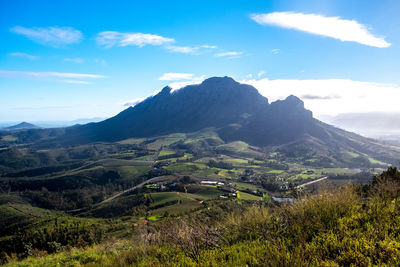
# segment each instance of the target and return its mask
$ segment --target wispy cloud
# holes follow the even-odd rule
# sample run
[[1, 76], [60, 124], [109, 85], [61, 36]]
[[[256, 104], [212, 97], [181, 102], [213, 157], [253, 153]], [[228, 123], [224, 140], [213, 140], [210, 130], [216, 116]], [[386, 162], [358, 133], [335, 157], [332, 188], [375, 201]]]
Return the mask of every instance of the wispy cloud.
[[149, 97], [143, 97], [139, 98], [136, 98], [123, 103], [122, 102], [122, 106], [127, 106], [127, 107], [131, 106], [132, 107], [136, 105], [141, 102], [142, 102], [148, 98]]
[[202, 45], [199, 47], [203, 48], [210, 49], [217, 49], [218, 47], [214, 45]]
[[25, 58], [30, 60], [34, 60], [38, 58], [38, 56], [31, 55], [26, 53], [19, 52], [15, 52], [13, 53], [9, 53], [10, 56], [16, 57], [20, 57]]
[[73, 84], [91, 84], [91, 82], [79, 80], [63, 80], [63, 82]]
[[204, 75], [200, 76], [194, 76], [190, 79], [184, 80], [177, 80], [167, 85], [172, 88], [171, 92], [174, 92], [179, 90], [180, 89], [186, 87], [184, 86], [199, 84], [203, 81], [204, 81], [205, 77]]
[[164, 73], [160, 78], [159, 76], [158, 80], [169, 81], [186, 80], [188, 80], [193, 79], [194, 75], [195, 74], [187, 73]]
[[209, 52], [210, 51], [217, 48], [217, 46], [206, 45], [186, 46], [166, 45], [165, 47], [168, 51], [177, 53], [181, 53], [198, 55]]
[[275, 54], [279, 54], [280, 53], [280, 49], [273, 49], [272, 48], [271, 53]]
[[[158, 80], [172, 81], [168, 86], [172, 89], [171, 92], [172, 93], [184, 87], [189, 85], [200, 84], [205, 78], [205, 76], [201, 76], [195, 77], [194, 74], [184, 73], [164, 73]], [[137, 98], [122, 103], [123, 106], [132, 106], [132, 107], [158, 94], [161, 90], [158, 90], [154, 92], [149, 96]]]
[[122, 106], [132, 106], [132, 107], [144, 101], [145, 100], [158, 94], [161, 90], [156, 90], [158, 91], [153, 92], [150, 96], [137, 98], [130, 100], [126, 102], [122, 103]]
[[76, 63], [80, 64], [84, 63], [85, 60], [81, 58], [64, 58], [64, 61]]
[[116, 46], [122, 47], [127, 46], [133, 46], [142, 47], [146, 45], [163, 46], [168, 52], [178, 53], [198, 55], [217, 48], [217, 46], [205, 44], [206, 45], [196, 45], [192, 46], [182, 45], [172, 45], [175, 43], [175, 39], [153, 34], [143, 33], [126, 33], [115, 31], [105, 31], [97, 34], [96, 40], [99, 45], [109, 48]]
[[171, 92], [174, 92], [179, 90], [180, 89], [190, 85], [200, 84], [204, 79], [204, 76], [200, 76], [202, 77], [196, 77], [191, 80], [185, 81], [178, 81], [170, 83], [168, 86], [172, 88]]
[[233, 51], [228, 51], [230, 52], [226, 52], [216, 53], [215, 56], [220, 57], [238, 58], [243, 54], [243, 52]]
[[40, 44], [52, 46], [56, 47], [75, 43], [79, 43], [83, 39], [83, 35], [80, 31], [70, 27], [56, 27], [38, 28], [40, 27], [27, 28], [19, 26], [16, 26], [11, 29], [12, 32], [22, 35]]
[[164, 47], [171, 52], [182, 53], [194, 54], [198, 53], [199, 49], [199, 47], [193, 46], [175, 46], [169, 45]]
[[201, 83], [205, 78], [205, 76], [195, 76], [195, 74], [189, 73], [165, 73], [160, 77], [157, 79], [160, 80], [171, 81], [171, 83], [167, 85], [172, 88], [171, 92], [174, 92], [186, 86]]
[[270, 25], [307, 32], [307, 33], [329, 37], [341, 40], [342, 41], [350, 41], [373, 47], [385, 48], [391, 46], [383, 37], [377, 37], [370, 33], [365, 25], [359, 23], [355, 20], [350, 20], [342, 19], [339, 17], [328, 17], [316, 14], [309, 14], [290, 12], [272, 12], [274, 13], [260, 14], [252, 14], [249, 18], [262, 25]]
[[301, 99], [316, 100], [324, 100], [337, 99], [341, 98], [340, 96], [336, 95], [317, 95], [309, 94], [305, 94], [300, 96]]
[[259, 71], [257, 75], [258, 77], [259, 78], [263, 76], [266, 72], [264, 70], [260, 70], [262, 71]]
[[101, 64], [99, 65], [106, 66], [107, 65], [107, 61], [103, 59], [97, 59], [97, 58], [94, 60], [96, 64]]
[[133, 46], [142, 47], [146, 45], [154, 45], [158, 46], [174, 42], [175, 40], [171, 38], [164, 37], [159, 35], [143, 33], [126, 33], [114, 31], [105, 31], [99, 33], [96, 38], [97, 43], [102, 46], [109, 48], [115, 46], [125, 47], [126, 46]]
[[55, 72], [30, 72], [18, 71], [0, 70], [0, 77], [9, 78], [37, 78], [48, 79], [67, 83], [86, 84], [90, 84], [84, 79], [93, 79], [106, 78], [106, 76], [94, 74], [69, 73]]

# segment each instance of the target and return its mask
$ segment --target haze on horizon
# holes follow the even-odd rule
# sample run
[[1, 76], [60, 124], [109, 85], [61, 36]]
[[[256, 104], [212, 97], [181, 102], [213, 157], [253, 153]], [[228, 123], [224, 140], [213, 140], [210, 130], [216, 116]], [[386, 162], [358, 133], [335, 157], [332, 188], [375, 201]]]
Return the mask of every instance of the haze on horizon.
[[[190, 5], [179, 1], [143, 3], [134, 1], [122, 1], [117, 4], [94, 1], [50, 1], [28, 2], [16, 0], [0, 2], [0, 36], [3, 41], [0, 51], [0, 122], [29, 121], [66, 121], [84, 118], [110, 117], [168, 85], [176, 89], [188, 84], [199, 83], [207, 77], [218, 76], [230, 76], [240, 82], [251, 84], [272, 102], [292, 94], [301, 98], [318, 119], [373, 137], [372, 129], [381, 132], [400, 133], [400, 127], [393, 126], [399, 115], [400, 79], [397, 74], [400, 68], [398, 44], [400, 40], [400, 5], [394, 0], [374, 2], [356, 1], [310, 1], [303, 3], [296, 1], [280, 1], [224, 2], [206, 1]], [[359, 123], [352, 124], [351, 119]]]

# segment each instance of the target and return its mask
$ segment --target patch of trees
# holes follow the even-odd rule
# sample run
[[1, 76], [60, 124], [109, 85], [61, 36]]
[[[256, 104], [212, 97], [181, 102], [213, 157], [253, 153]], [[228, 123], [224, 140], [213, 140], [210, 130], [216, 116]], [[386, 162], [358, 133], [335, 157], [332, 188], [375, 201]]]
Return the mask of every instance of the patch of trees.
[[39, 191], [27, 191], [23, 193], [33, 204], [43, 208], [49, 209], [60, 210], [69, 210], [86, 207], [99, 202], [103, 200], [106, 196], [111, 194], [115, 189], [101, 186], [97, 186], [88, 188], [76, 190], [67, 190], [59, 192], [55, 192], [49, 191], [45, 188]]
[[160, 204], [154, 205], [156, 206], [149, 207], [149, 210], [153, 210], [161, 208], [179, 203], [180, 200], [171, 200], [173, 201], [168, 201]]
[[285, 163], [277, 161], [269, 160], [271, 161], [267, 161], [262, 165], [264, 166], [272, 169], [283, 170], [287, 170], [289, 169], [289, 165]]
[[276, 192], [280, 191], [280, 185], [275, 181], [268, 179], [269, 180], [265, 179], [261, 180], [261, 186], [266, 190], [272, 192]]
[[319, 156], [312, 161], [304, 161], [304, 164], [309, 166], [316, 167], [323, 167], [327, 168], [332, 167], [333, 162], [335, 161], [330, 158], [325, 156]]
[[40, 251], [44, 251], [47, 253], [55, 253], [60, 251], [62, 247], [69, 246], [83, 247], [101, 242], [105, 238], [106, 228], [103, 224], [75, 221], [71, 221], [62, 219], [60, 220], [57, 218], [49, 222], [43, 221], [39, 223], [39, 227], [21, 228], [17, 225], [15, 229], [9, 229], [14, 234], [8, 237], [0, 240], [1, 251], [8, 254], [15, 253], [22, 257], [26, 257], [36, 254]]
[[215, 168], [230, 169], [228, 170], [233, 169], [233, 165], [232, 164], [221, 161], [210, 160], [207, 165], [212, 168], [214, 167]]
[[31, 177], [44, 175], [56, 172], [67, 171], [73, 169], [78, 168], [83, 165], [81, 164], [83, 163], [74, 163], [76, 164], [65, 165], [55, 166], [51, 166], [38, 168], [30, 169], [18, 172], [4, 174], [3, 176], [8, 177], [15, 177], [13, 178], [20, 177]]
[[216, 154], [215, 153], [214, 149], [208, 142], [204, 140], [200, 140], [192, 142], [186, 143], [182, 140], [180, 140], [170, 145], [170, 148], [175, 149], [184, 150], [193, 155], [196, 157], [208, 156], [212, 156]]
[[5, 191], [11, 190], [12, 191], [40, 190], [44, 187], [50, 191], [60, 191], [85, 188], [94, 186], [95, 185], [104, 185], [110, 183], [114, 183], [121, 178], [119, 174], [114, 171], [99, 170], [95, 170], [72, 175], [67, 175], [56, 178], [42, 179], [9, 179], [1, 181], [0, 188]]
[[182, 157], [184, 156], [184, 152], [177, 152], [172, 154], [160, 156], [159, 155], [158, 159], [161, 160], [172, 158], [177, 158]]
[[90, 216], [97, 217], [108, 218], [124, 216], [144, 215], [147, 209], [153, 201], [149, 195], [145, 196], [144, 194], [140, 193], [138, 194], [132, 195], [122, 198], [120, 198], [104, 204], [94, 209], [89, 211]]
[[151, 178], [161, 176], [167, 175], [171, 174], [171, 172], [161, 167], [155, 167], [153, 168], [148, 172], [146, 176], [148, 177], [146, 178]]
[[315, 151], [314, 151], [310, 148], [308, 146], [304, 145], [300, 144], [302, 145], [296, 145], [292, 147], [288, 148], [280, 149], [279, 148], [277, 152], [283, 153], [286, 157], [293, 158], [311, 158], [316, 155]]
[[186, 175], [182, 177], [179, 181], [184, 184], [191, 184], [196, 182], [194, 180], [190, 178], [191, 177]]

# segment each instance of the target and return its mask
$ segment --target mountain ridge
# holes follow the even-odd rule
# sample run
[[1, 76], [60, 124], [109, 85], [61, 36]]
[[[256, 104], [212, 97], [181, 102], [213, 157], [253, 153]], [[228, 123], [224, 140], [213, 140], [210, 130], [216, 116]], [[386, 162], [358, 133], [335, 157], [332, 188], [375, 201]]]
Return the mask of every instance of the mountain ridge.
[[113, 117], [100, 122], [55, 129], [29, 130], [22, 132], [19, 137], [20, 142], [30, 143], [43, 148], [55, 146], [70, 146], [100, 142], [116, 142], [131, 138], [154, 138], [175, 133], [192, 133], [207, 128], [213, 128], [220, 138], [225, 142], [243, 141], [250, 145], [265, 148], [283, 149], [289, 155], [320, 155], [322, 161], [338, 164], [346, 164], [356, 162], [361, 166], [376, 165], [374, 159], [387, 163], [395, 164], [400, 156], [400, 148], [386, 144], [348, 132], [322, 122], [314, 118], [312, 112], [306, 109], [302, 100], [292, 95], [285, 99], [269, 103], [268, 99], [260, 94], [257, 89], [250, 85], [242, 84], [229, 77], [213, 77], [205, 80], [200, 84], [187, 86], [177, 90], [173, 90], [168, 86], [164, 87], [159, 93], [146, 99], [132, 107], [126, 109]]

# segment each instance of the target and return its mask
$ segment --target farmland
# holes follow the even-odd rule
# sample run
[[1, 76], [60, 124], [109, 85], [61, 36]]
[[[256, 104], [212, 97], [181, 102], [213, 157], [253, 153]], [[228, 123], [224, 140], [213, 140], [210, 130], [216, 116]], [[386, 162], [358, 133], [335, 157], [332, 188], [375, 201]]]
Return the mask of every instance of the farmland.
[[[0, 242], [7, 249], [7, 253], [24, 253], [24, 245], [11, 246], [19, 234], [34, 240], [32, 248], [50, 251], [49, 238], [61, 246], [91, 245], [111, 237], [126, 238], [134, 235], [136, 228], [131, 226], [162, 222], [171, 218], [204, 212], [211, 207], [238, 205], [243, 207], [251, 203], [267, 204], [273, 201], [271, 197], [286, 197], [291, 195], [291, 188], [328, 176], [326, 180], [301, 188], [303, 194], [307, 194], [333, 184], [342, 185], [350, 181], [368, 182], [373, 174], [383, 169], [358, 166], [348, 167], [312, 166], [313, 158], [290, 157], [279, 149], [267, 151], [240, 141], [224, 143], [212, 129], [188, 134], [175, 134], [153, 138], [133, 138], [114, 143], [97, 143], [66, 148], [61, 147], [50, 149], [35, 148], [27, 144], [21, 144], [17, 147], [12, 145], [19, 137], [11, 135], [1, 141], [7, 145], [0, 151], [0, 199], [1, 225], [4, 230]], [[70, 237], [67, 241], [60, 231], [68, 232]], [[51, 234], [45, 234], [46, 229], [53, 229]], [[371, 159], [372, 164], [382, 164]], [[350, 153], [348, 157], [355, 156]]]

